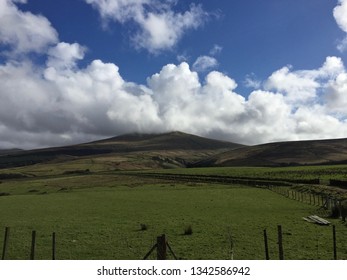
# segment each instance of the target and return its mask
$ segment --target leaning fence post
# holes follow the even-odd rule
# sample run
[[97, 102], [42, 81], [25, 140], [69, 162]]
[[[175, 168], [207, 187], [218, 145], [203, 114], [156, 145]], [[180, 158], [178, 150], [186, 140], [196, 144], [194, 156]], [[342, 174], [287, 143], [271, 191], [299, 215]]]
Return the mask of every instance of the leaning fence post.
[[35, 249], [36, 235], [36, 231], [32, 231], [31, 249], [30, 258], [30, 260], [34, 260], [35, 258]]
[[168, 242], [166, 243], [167, 247], [175, 259], [176, 261], [178, 259], [177, 256], [176, 256]]
[[282, 241], [282, 229], [281, 225], [278, 225], [278, 238], [279, 254], [279, 258], [280, 260], [284, 260], [283, 244]]
[[333, 248], [334, 256], [334, 260], [337, 260], [337, 255], [336, 240], [336, 228], [334, 224], [333, 227]]
[[7, 227], [5, 229], [4, 241], [3, 245], [2, 260], [5, 260], [8, 246], [9, 235], [10, 229], [11, 228]]
[[166, 260], [167, 252], [167, 243], [165, 234], [162, 235], [157, 237], [157, 260]]
[[268, 242], [267, 233], [266, 229], [265, 228], [263, 232], [264, 234], [264, 240], [265, 250], [265, 254], [266, 260], [269, 260], [270, 259], [269, 254]]

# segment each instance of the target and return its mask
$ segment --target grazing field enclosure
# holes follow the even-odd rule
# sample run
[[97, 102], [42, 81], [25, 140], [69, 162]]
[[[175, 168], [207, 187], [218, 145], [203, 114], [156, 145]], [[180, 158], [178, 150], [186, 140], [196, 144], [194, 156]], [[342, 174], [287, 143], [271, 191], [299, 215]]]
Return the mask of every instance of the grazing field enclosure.
[[225, 176], [238, 177], [255, 178], [270, 179], [293, 180], [298, 180], [302, 179], [307, 180], [313, 179], [328, 180], [334, 179], [339, 180], [347, 180], [347, 165], [317, 165], [315, 166], [306, 166], [284, 167], [220, 167], [198, 168], [192, 168], [164, 170], [159, 170], [155, 172], [160, 173], [180, 174], [201, 175], [208, 175]]
[[[246, 146], [213, 140], [177, 132], [153, 135], [132, 134], [74, 146], [17, 152], [0, 155], [0, 241], [5, 259], [84, 259], [143, 259], [157, 243], [157, 238], [164, 235], [176, 257], [183, 259], [347, 259], [347, 227], [344, 220], [347, 216], [347, 165], [292, 166], [305, 162], [317, 162], [311, 157], [326, 148], [325, 158], [335, 158], [337, 150], [345, 145], [345, 140], [300, 142], [253, 146]], [[236, 153], [244, 165], [240, 167], [217, 167], [213, 165], [197, 168], [202, 164], [209, 164], [213, 158], [227, 162]], [[249, 167], [256, 163], [274, 167]], [[300, 153], [309, 148], [310, 156]], [[292, 162], [294, 155], [298, 155], [297, 161]], [[156, 247], [165, 247], [165, 241]], [[155, 258], [155, 254], [149, 254], [148, 258]], [[316, 225], [317, 220], [326, 226]]]
[[[333, 259], [332, 231], [330, 226], [324, 227], [305, 222], [302, 217], [317, 213], [318, 207], [289, 199], [267, 189], [231, 184], [184, 182], [173, 182], [169, 180], [136, 176], [107, 174], [101, 175], [90, 174], [70, 176], [65, 176], [46, 178], [35, 178], [4, 181], [0, 186], [11, 195], [0, 197], [0, 229], [11, 227], [7, 251], [7, 259], [30, 259], [31, 231], [36, 230], [36, 259], [51, 259], [52, 232], [56, 232], [56, 259], [142, 259], [155, 242], [157, 235], [166, 234], [171, 246], [178, 258], [188, 259], [265, 259], [263, 231], [267, 230], [270, 259], [278, 259], [277, 226], [282, 225], [284, 259]], [[330, 220], [336, 225], [338, 258], [347, 259], [347, 246], [344, 241], [347, 237], [347, 227], [338, 220]], [[0, 242], [4, 239], [4, 234], [0, 234]], [[192, 231], [188, 235], [186, 229]]]

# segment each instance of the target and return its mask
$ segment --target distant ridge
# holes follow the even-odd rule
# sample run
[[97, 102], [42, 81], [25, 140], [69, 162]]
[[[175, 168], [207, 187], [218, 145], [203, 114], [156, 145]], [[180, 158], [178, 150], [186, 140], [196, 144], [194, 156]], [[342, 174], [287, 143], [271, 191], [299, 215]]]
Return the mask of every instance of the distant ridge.
[[127, 150], [145, 151], [149, 149], [164, 150], [194, 150], [217, 149], [233, 149], [243, 147], [244, 145], [223, 141], [206, 138], [177, 131], [157, 134], [146, 134], [136, 133], [126, 134], [86, 144], [86, 146], [97, 144], [104, 146], [116, 146], [120, 147], [122, 145], [127, 148]]
[[[175, 165], [183, 167], [198, 159], [225, 151], [242, 147], [243, 145], [211, 139], [176, 131], [174, 132], [155, 134], [145, 134], [135, 133], [118, 136], [93, 142], [69, 146], [34, 150], [24, 151], [13, 154], [0, 155], [0, 168], [29, 165], [51, 161], [56, 159], [67, 158], [66, 160], [71, 160], [80, 157], [97, 157], [109, 155], [128, 155], [132, 153], [142, 153], [153, 159], [152, 161], [166, 161], [171, 162]], [[157, 160], [158, 155], [164, 156]]]
[[117, 166], [117, 170], [169, 168], [182, 167], [245, 166], [284, 166], [307, 165], [338, 164], [347, 164], [347, 139], [316, 140], [304, 141], [278, 142], [252, 146], [246, 146], [229, 142], [210, 139], [177, 131], [167, 133], [151, 134], [134, 133], [122, 135], [93, 142], [63, 147], [24, 151], [17, 150], [0, 152], [0, 168], [5, 168], [43, 163], [56, 160], [60, 162], [66, 162], [76, 160], [85, 160], [102, 162], [107, 161], [113, 166]]
[[318, 140], [296, 141], [270, 143], [253, 146], [245, 146], [238, 149], [219, 154], [203, 160], [196, 164], [196, 166], [283, 166], [306, 165], [331, 164], [338, 164], [347, 163], [347, 139], [329, 139], [327, 140]]
[[12, 148], [14, 149], [0, 149], [0, 155], [6, 155], [18, 153], [24, 150], [20, 149]]

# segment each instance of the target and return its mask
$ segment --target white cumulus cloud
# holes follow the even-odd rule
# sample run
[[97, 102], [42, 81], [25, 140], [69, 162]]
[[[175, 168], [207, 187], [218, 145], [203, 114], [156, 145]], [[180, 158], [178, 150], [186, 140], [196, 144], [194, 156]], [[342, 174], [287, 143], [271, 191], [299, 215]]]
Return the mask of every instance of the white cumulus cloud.
[[209, 56], [199, 56], [196, 60], [193, 65], [193, 69], [196, 71], [201, 72], [205, 71], [210, 70], [217, 67], [219, 63], [218, 62], [216, 58]]
[[[31, 21], [43, 23], [53, 37], [37, 35], [41, 40], [28, 42], [26, 36], [35, 36], [35, 30], [25, 35], [18, 31], [20, 28], [11, 28], [1, 25], [0, 30], [7, 33], [6, 38], [14, 38], [21, 37], [21, 41], [1, 39], [0, 44], [7, 46], [6, 52], [14, 51], [18, 54], [0, 63], [0, 148], [16, 147], [29, 148], [78, 143], [131, 132], [162, 132], [175, 130], [247, 144], [255, 144], [273, 141], [347, 137], [347, 72], [341, 58], [333, 56], [327, 57], [317, 69], [296, 70], [292, 67], [285, 66], [275, 71], [264, 81], [260, 81], [255, 90], [251, 90], [248, 95], [244, 96], [238, 93], [237, 82], [231, 77], [218, 71], [208, 71], [203, 67], [207, 73], [204, 79], [199, 78], [197, 65], [185, 63], [165, 65], [147, 79], [146, 84], [138, 84], [127, 80], [120, 75], [119, 67], [113, 63], [107, 63], [96, 59], [82, 68], [78, 62], [83, 59], [86, 48], [76, 43], [57, 42], [57, 37], [48, 20], [40, 16], [30, 14]], [[110, 5], [110, 16], [114, 16], [112, 10], [119, 5], [127, 6], [130, 2], [133, 6], [126, 11], [122, 20], [126, 20], [126, 16], [144, 8], [146, 3], [154, 3], [150, 0], [116, 1], [98, 1], [99, 5]], [[13, 1], [0, 0], [1, 12], [8, 11], [11, 16], [20, 17], [27, 14], [20, 12]], [[42, 57], [46, 57], [46, 63], [37, 65], [26, 54], [33, 51], [41, 53]], [[166, 7], [158, 8], [157, 13], [168, 13], [169, 1]], [[12, 21], [4, 21], [7, 26]]]
[[300, 72], [292, 72], [289, 67], [283, 67], [282, 69], [278, 70], [271, 75], [266, 82], [265, 87], [269, 90], [274, 90], [278, 92], [282, 93], [286, 96], [288, 100], [295, 103], [300, 101], [304, 102], [310, 100], [316, 96], [316, 91], [320, 84], [308, 74], [310, 73]]
[[14, 2], [26, 3], [26, 1], [0, 0], [0, 43], [8, 47], [11, 49], [10, 53], [14, 53], [16, 54], [26, 52], [41, 52], [46, 50], [48, 46], [57, 42], [58, 40], [58, 36], [56, 31], [45, 17], [39, 15], [35, 15], [29, 12], [23, 12], [18, 9]]
[[63, 42], [59, 42], [56, 46], [52, 47], [48, 50], [48, 55], [49, 57], [46, 63], [48, 67], [65, 68], [72, 68], [76, 66], [76, 62], [84, 58], [85, 50], [85, 48], [81, 46], [77, 43], [71, 44]]
[[138, 31], [130, 37], [136, 48], [143, 48], [152, 53], [156, 53], [174, 47], [184, 34], [186, 32], [191, 29], [196, 29], [204, 23], [208, 14], [203, 10], [201, 6], [192, 4], [189, 10], [181, 13], [173, 11], [174, 1], [166, 0], [162, 1], [154, 0], [101, 0], [84, 0], [89, 4], [99, 11], [102, 18], [107, 21], [112, 20], [123, 24], [129, 22], [135, 23], [138, 27]]
[[[333, 13], [335, 19], [340, 29], [347, 33], [347, 0], [339, 0], [339, 4], [334, 8]], [[347, 49], [347, 36], [342, 40], [341, 40], [337, 47], [341, 52]]]
[[334, 8], [333, 13], [334, 16], [337, 23], [341, 29], [345, 32], [347, 32], [347, 1], [345, 0], [339, 0], [339, 4]]
[[[347, 99], [345, 95], [347, 86], [347, 74], [344, 68], [334, 67], [340, 63], [339, 58], [329, 57], [319, 69], [294, 71], [286, 68], [274, 72], [265, 83], [274, 83], [274, 77], [280, 72], [283, 78], [275, 82], [284, 81], [283, 89], [274, 91], [261, 89], [251, 92], [247, 98], [237, 93], [237, 83], [230, 77], [218, 71], [211, 71], [202, 82], [196, 72], [191, 70], [188, 64], [184, 62], [178, 65], [170, 64], [166, 65], [157, 73], [148, 78], [146, 85], [141, 85], [124, 80], [115, 64], [96, 60], [84, 68], [61, 68], [59, 64], [41, 67], [25, 62], [9, 62], [0, 66], [0, 129], [3, 133], [0, 145], [28, 147], [73, 143], [131, 132], [161, 132], [173, 130], [179, 130], [243, 143], [252, 144], [274, 141], [342, 137], [347, 135]], [[310, 102], [305, 102], [300, 92], [301, 87], [305, 91], [321, 91], [325, 99], [319, 98], [317, 94], [310, 95]], [[310, 78], [313, 86], [308, 82]]]
[[221, 53], [223, 49], [223, 47], [217, 44], [216, 43], [210, 51], [210, 55], [213, 56], [215, 56]]
[[260, 89], [262, 85], [262, 81], [261, 81], [258, 79], [256, 77], [254, 73], [252, 73], [248, 75], [247, 74], [244, 81], [243, 82], [244, 86], [248, 88]]
[[327, 57], [325, 62], [319, 69], [307, 70], [291, 71], [291, 67], [286, 66], [276, 71], [269, 77], [265, 83], [265, 88], [269, 90], [274, 90], [283, 94], [286, 98], [288, 102], [299, 105], [306, 102], [314, 101], [320, 91], [324, 90], [324, 85], [326, 85], [328, 80], [333, 80], [340, 74], [346, 72], [341, 58], [335, 57]]

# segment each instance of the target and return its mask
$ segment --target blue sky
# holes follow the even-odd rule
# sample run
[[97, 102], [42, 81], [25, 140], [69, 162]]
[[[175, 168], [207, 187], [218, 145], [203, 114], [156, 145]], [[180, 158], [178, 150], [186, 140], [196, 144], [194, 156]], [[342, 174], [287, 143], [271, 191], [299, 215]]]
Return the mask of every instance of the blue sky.
[[[205, 0], [187, 1], [179, 1], [171, 8], [176, 12], [183, 12], [189, 10], [189, 6], [193, 3], [200, 5], [207, 15], [203, 24], [195, 30], [188, 30], [175, 45], [169, 48], [160, 50], [154, 54], [144, 48], [138, 49], [132, 44], [130, 39], [132, 32], [137, 32], [133, 22], [122, 24], [110, 20], [105, 24], [98, 12], [82, 0], [31, 0], [20, 6], [24, 10], [43, 15], [47, 17], [59, 34], [60, 41], [72, 43], [76, 42], [88, 48], [85, 58], [80, 64], [84, 65], [95, 59], [99, 59], [117, 64], [120, 68], [120, 72], [126, 80], [144, 84], [147, 78], [168, 63], [178, 63], [177, 56], [185, 56], [188, 63], [193, 64], [199, 56], [208, 55], [216, 44], [223, 49], [215, 57], [218, 61], [218, 70], [228, 74], [238, 81], [239, 87], [243, 86], [242, 82], [247, 75], [255, 75], [260, 79], [265, 79], [275, 70], [289, 64], [298, 69], [311, 69], [319, 67], [328, 55], [334, 55], [346, 58], [346, 54], [341, 54], [336, 48], [336, 41], [343, 36], [343, 31], [337, 27], [332, 11], [336, 5], [336, 1], [323, 0], [270, 0], [262, 1], [254, 0], [246, 1], [240, 0], [232, 1], [228, 0], [216, 1]], [[249, 91], [242, 89], [243, 94], [247, 95]]]
[[160, 132], [179, 130], [204, 136], [249, 144], [277, 141], [347, 137], [347, 76], [345, 67], [347, 48], [347, 0], [247, 0], [192, 1], [174, 0], [34, 0], [0, 0], [0, 87], [0, 147], [21, 147], [30, 148], [77, 143], [132, 132]]

